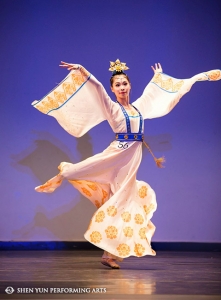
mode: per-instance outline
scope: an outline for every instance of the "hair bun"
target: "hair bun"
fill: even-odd
[[[126,73],[122,71],[118,71],[114,70],[112,73],[112,76],[114,76],[118,74],[118,75],[122,74],[126,75]]]

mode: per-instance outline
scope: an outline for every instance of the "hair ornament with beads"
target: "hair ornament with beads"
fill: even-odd
[[[114,62],[110,61],[110,66],[109,71],[112,71],[112,74],[115,75],[117,73],[124,73],[124,70],[128,70],[129,69],[126,65],[126,63],[120,62],[120,60],[118,59]]]

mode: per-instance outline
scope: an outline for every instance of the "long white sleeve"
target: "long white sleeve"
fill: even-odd
[[[177,79],[163,73],[157,73],[146,87],[141,97],[139,98],[132,104],[139,109],[144,118],[144,119],[148,119],[160,117],[165,115],[169,113],[175,106],[179,102],[180,98],[188,92],[196,81],[202,81],[206,80],[213,81],[221,79],[221,70],[213,70],[208,72],[198,74],[188,79]]]
[[[32,104],[35,108],[44,113],[54,117],[63,128],[70,134],[76,137],[79,137],[83,135],[89,130],[101,122],[109,118],[114,104],[112,100],[110,99],[101,83],[83,67],[79,65],[79,68],[70,72],[62,82],[39,101],[34,101]]]

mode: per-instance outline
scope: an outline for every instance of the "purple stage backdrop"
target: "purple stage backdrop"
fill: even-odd
[[[103,150],[114,138],[107,122],[103,122],[79,139],[73,137],[63,130],[53,118],[42,114],[31,107],[31,102],[42,97],[67,75],[67,71],[58,67],[61,60],[81,64],[102,82],[109,94],[113,97],[109,87],[109,61],[119,58],[129,66],[128,74],[132,82],[131,100],[138,98],[153,75],[150,66],[157,62],[161,63],[165,73],[177,78],[187,78],[201,72],[213,69],[221,69],[221,2],[217,0],[166,0],[107,0],[0,0],[1,80],[0,92],[1,98],[1,125],[0,129],[1,143],[1,178],[0,241],[84,241],[83,236],[95,208],[68,183],[64,183],[55,193],[49,194],[36,193],[33,188],[57,174],[57,167],[61,161],[77,162]],[[152,220],[157,229],[152,241],[216,242],[221,242],[220,220],[221,212],[221,133],[221,81],[196,83],[190,91],[170,114],[162,118],[145,121],[145,136],[157,156],[166,155],[166,169],[157,169],[149,153],[144,147],[143,158],[137,178],[148,182],[157,193],[158,208]]]

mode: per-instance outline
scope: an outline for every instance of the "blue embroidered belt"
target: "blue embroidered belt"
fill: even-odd
[[[115,137],[117,141],[136,141],[143,142],[144,136],[143,134],[139,133],[116,133]]]

